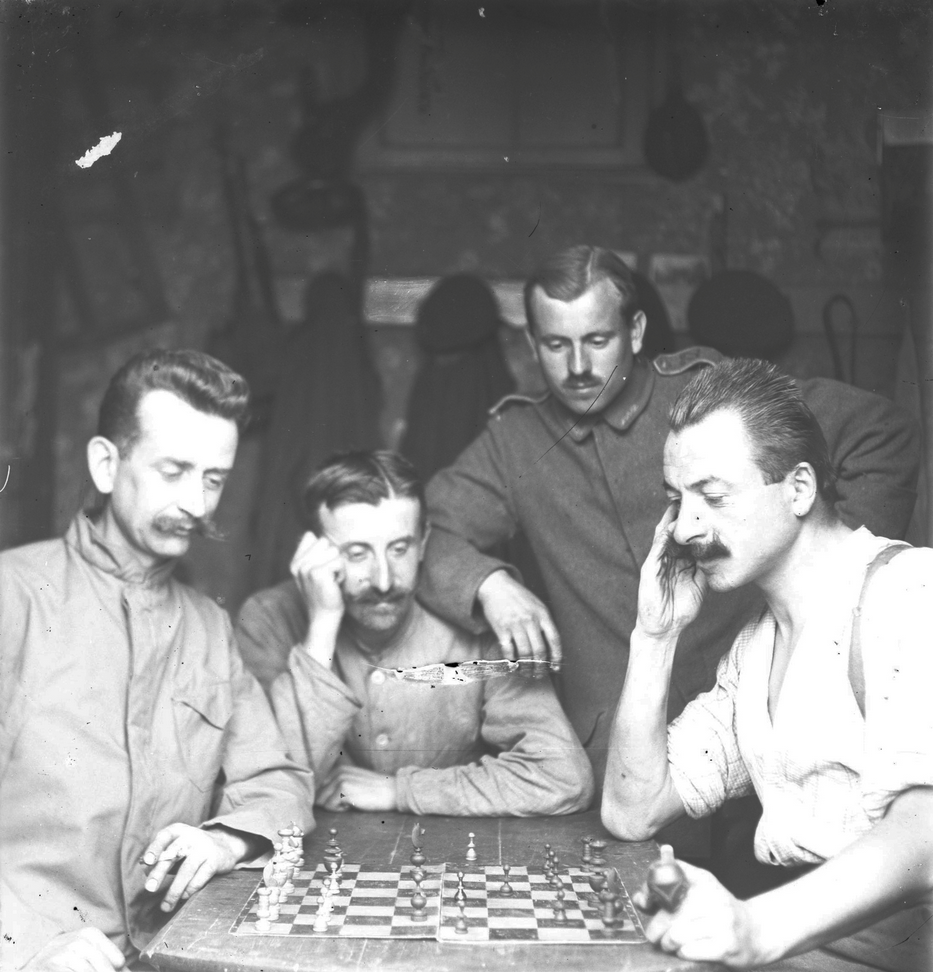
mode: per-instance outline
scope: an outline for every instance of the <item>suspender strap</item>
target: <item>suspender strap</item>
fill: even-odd
[[[860,593],[858,603],[854,610],[848,669],[849,680],[861,714],[865,716],[865,688],[864,665],[861,641],[861,614],[867,591],[871,580],[877,571],[905,549],[911,549],[911,544],[895,542],[882,549],[868,566]]]

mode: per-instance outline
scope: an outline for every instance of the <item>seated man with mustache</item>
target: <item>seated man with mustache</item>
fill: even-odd
[[[289,760],[266,697],[233,646],[230,618],[211,599],[179,582],[172,574],[196,532],[207,533],[232,466],[250,395],[244,378],[200,351],[155,349],[136,354],[112,377],[101,404],[97,432],[87,444],[88,471],[98,494],[94,507],[76,514],[65,535],[0,553],[0,851],[2,855],[0,968],[42,972],[109,972],[131,966],[176,905],[204,886],[211,877],[271,851],[279,827],[291,821],[310,829],[311,773]]]
[[[243,606],[236,630],[242,656],[267,689],[292,757],[313,769],[318,779],[317,803],[327,808],[478,816],[563,814],[585,809],[594,795],[590,763],[563,712],[542,663],[505,663],[493,634],[474,635],[437,618],[414,599],[427,534],[423,489],[408,461],[394,453],[379,451],[348,453],[326,463],[304,488],[304,510],[310,529],[301,540],[291,564],[293,579],[252,596]]]
[[[672,409],[662,468],[669,504],[642,570],[629,664],[612,732],[602,811],[605,827],[624,840],[644,840],[678,816],[703,817],[734,798],[756,792],[764,809],[755,836],[755,855],[787,883],[744,901],[736,899],[708,872],[683,864],[688,889],[678,908],[658,912],[645,927],[648,939],[685,959],[717,961],[736,969],[774,968],[789,972],[917,972],[933,969],[933,715],[928,696],[933,674],[929,632],[933,626],[933,550],[909,547],[845,525],[833,509],[835,481],[823,433],[792,381],[765,362],[737,359],[706,368],[682,390]],[[711,592],[733,589],[750,582],[761,591],[766,604],[744,627],[719,665],[714,689],[695,698],[670,726],[665,718],[672,666],[679,637]]]

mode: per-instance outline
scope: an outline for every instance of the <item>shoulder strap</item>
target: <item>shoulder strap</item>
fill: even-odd
[[[865,691],[864,664],[861,643],[861,614],[869,583],[877,571],[905,549],[911,549],[910,543],[894,542],[883,548],[875,557],[867,568],[857,605],[854,609],[848,668],[848,678],[863,718],[865,714]]]

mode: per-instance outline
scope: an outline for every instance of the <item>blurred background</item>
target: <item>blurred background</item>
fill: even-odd
[[[165,0],[60,4],[6,0],[0,27],[0,479],[0,548],[61,533],[88,489],[84,451],[106,381],[128,354],[147,345],[204,347],[246,373],[257,402],[220,515],[229,542],[195,549],[184,568],[190,580],[233,610],[252,589],[278,579],[291,554],[281,526],[302,475],[338,447],[381,445],[417,450],[419,423],[457,372],[457,400],[479,415],[504,391],[542,387],[522,334],[521,280],[545,255],[580,241],[617,249],[640,275],[655,353],[705,342],[729,353],[769,355],[794,374],[834,376],[901,401],[929,422],[933,384],[930,290],[933,10],[927,0],[486,0]],[[930,542],[929,502],[923,494],[911,539]],[[440,280],[453,276],[473,283],[427,303]],[[424,473],[451,459],[429,449],[417,454]],[[85,155],[112,133],[120,133],[109,154]],[[465,407],[454,433],[473,435]]]

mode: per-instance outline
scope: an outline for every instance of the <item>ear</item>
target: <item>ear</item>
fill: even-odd
[[[103,436],[95,436],[87,444],[87,461],[90,474],[94,485],[101,494],[108,495],[112,493],[120,460],[119,450],[115,444]]]
[[[426,547],[431,531],[431,522],[426,521],[423,533],[423,535],[419,544],[419,563],[422,561],[425,553]]]
[[[792,488],[791,509],[796,517],[801,518],[807,515],[815,504],[818,494],[816,474],[811,464],[802,461],[788,474],[788,483]]]
[[[644,342],[644,336],[647,324],[646,316],[643,311],[637,311],[633,316],[630,328],[630,340],[633,354],[637,355],[642,349]]]
[[[536,361],[540,364],[538,348],[537,343],[535,339],[532,325],[529,322],[524,329],[524,334],[529,346]]]

